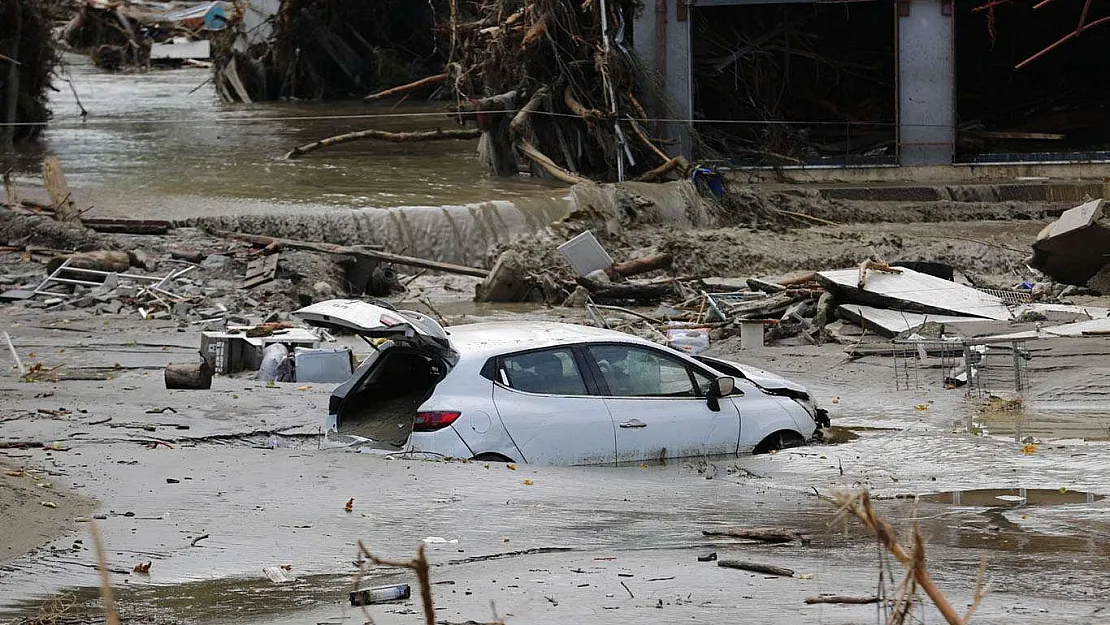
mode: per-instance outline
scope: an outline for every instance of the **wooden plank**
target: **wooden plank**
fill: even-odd
[[[43,177],[46,188],[52,202],[56,217],[59,221],[80,222],[80,214],[73,199],[72,194],[65,180],[59,160],[53,156],[45,158],[43,165]]]
[[[904,268],[897,274],[869,272],[863,289],[858,288],[859,272],[856,268],[817,272],[818,282],[845,302],[914,312],[976,317],[998,320],[1008,320],[1012,318],[1012,314],[1002,301],[998,298],[969,287]]]
[[[225,231],[212,231],[216,235],[239,239],[258,245],[267,246],[272,245],[297,249],[304,249],[333,254],[357,256],[403,265],[484,278],[490,274],[488,270],[400,255],[362,247],[353,247],[324,243],[303,241]]]
[[[274,254],[249,262],[247,270],[241,288],[246,289],[250,289],[269,282],[275,279],[278,266],[278,255]]]

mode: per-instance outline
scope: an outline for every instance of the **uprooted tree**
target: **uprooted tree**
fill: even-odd
[[[372,3],[358,14],[343,0],[308,3],[301,0],[285,0],[276,16],[271,40],[239,52],[228,42],[217,54],[217,84],[230,68],[246,97],[344,97],[361,87],[368,101],[433,91],[448,103],[446,111],[460,125],[474,124],[481,133],[479,152],[495,175],[515,176],[523,165],[536,175],[572,183],[584,180],[661,179],[688,166],[682,158],[670,158],[642,124],[647,117],[641,103],[644,82],[626,40],[637,0],[437,0],[421,6],[425,13],[408,15],[408,31],[431,36],[410,35],[416,46],[396,46],[400,30],[371,29],[367,11],[388,11],[389,2]],[[398,140],[398,135],[371,129],[293,149],[290,156],[357,139]],[[466,134],[440,132],[406,133],[411,141],[462,138]],[[228,33],[228,40],[245,37],[241,25]],[[422,67],[426,73],[413,75],[413,67]],[[234,88],[224,96],[235,100]],[[388,44],[391,54],[381,52]]]
[[[9,146],[14,142],[35,137],[40,133],[49,116],[46,93],[50,85],[50,77],[56,61],[56,55],[51,36],[51,25],[42,2],[38,0],[0,0],[0,148]]]

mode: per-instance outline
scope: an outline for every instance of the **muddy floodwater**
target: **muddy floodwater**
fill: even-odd
[[[101,72],[83,57],[68,55],[62,76],[70,80],[74,90],[62,79],[51,99],[54,116],[38,149],[24,150],[15,162],[26,181],[36,177],[43,151],[59,156],[70,185],[81,189],[83,199],[105,215],[151,214],[160,204],[200,215],[272,209],[276,206],[366,208],[463,205],[493,200],[518,201],[559,198],[563,190],[535,184],[527,179],[487,178],[475,156],[477,141],[462,141],[398,144],[379,141],[341,146],[291,162],[283,157],[291,148],[320,138],[367,128],[402,131],[457,127],[438,103],[369,104],[357,103],[284,102],[237,105],[221,103],[210,85],[210,70],[195,68],[121,75]],[[78,102],[89,114],[82,119]]]
[[[736,342],[715,344],[710,352],[763,367],[810,387],[839,430],[835,442],[740,458],[700,458],[624,467],[539,467],[463,461],[417,461],[362,454],[322,434],[332,384],[265,384],[245,375],[216,377],[211,391],[166,391],[161,374],[166,363],[197,358],[197,328],[130,316],[11,307],[3,318],[25,361],[65,366],[69,381],[30,383],[0,375],[0,442],[32,441],[0,448],[0,485],[22,509],[49,517],[60,529],[40,548],[0,556],[0,621],[72,622],[101,608],[89,523],[95,523],[104,542],[111,581],[125,622],[212,624],[362,623],[366,618],[347,601],[359,567],[359,540],[374,554],[402,560],[427,549],[438,622],[578,623],[885,623],[886,606],[806,604],[814,595],[891,595],[905,573],[856,521],[838,519],[831,493],[869,489],[877,510],[904,538],[919,523],[926,542],[928,569],[961,614],[972,603],[982,562],[985,595],[971,623],[1110,623],[1105,597],[1110,590],[1110,365],[1102,352],[1065,339],[1045,340],[1033,357],[1025,397],[995,403],[943,385],[931,370],[909,389],[896,389],[892,361],[877,355],[850,362],[841,345],[770,347],[740,351]],[[59,83],[43,145],[13,156],[20,185],[33,185],[43,152],[56,154],[83,203],[102,216],[176,217],[310,212],[325,215],[356,211],[416,215],[446,207],[519,213],[515,228],[537,228],[566,205],[566,189],[526,180],[485,179],[473,155],[474,143],[354,144],[287,162],[283,154],[297,144],[357,129],[409,130],[451,126],[437,106],[294,103],[219,104],[202,69],[111,76],[71,58],[68,73],[88,116],[83,121],[69,85]],[[472,304],[473,281],[463,282],[434,302],[454,322],[522,318],[585,322],[581,309]],[[777,527],[804,534],[809,540],[772,545],[702,534],[731,527]],[[415,591],[411,599],[368,608],[378,624],[424,623]],[[792,568],[793,577],[770,576],[717,566],[725,558]],[[416,584],[409,572],[371,566],[361,585]],[[422,230],[397,217],[400,246],[419,256]],[[935,609],[923,602],[914,615],[925,623],[943,622]],[[275,566],[295,579],[276,584],[263,571]],[[458,237],[469,261],[486,252]],[[991,236],[1010,225],[997,221],[975,236]],[[350,342],[361,357],[367,346]]]
[[[808,606],[803,599],[820,594],[865,595],[896,586],[902,569],[880,555],[872,537],[854,522],[837,521],[834,506],[816,496],[868,487],[878,511],[904,533],[917,521],[927,540],[929,569],[960,611],[972,601],[980,561],[985,560],[985,596],[973,623],[1100,623],[1110,582],[1110,524],[1106,471],[1110,464],[1110,445],[1045,431],[1031,443],[968,429],[967,422],[981,410],[963,391],[934,386],[895,392],[888,360],[846,362],[837,346],[749,350],[732,356],[785,374],[813,389],[839,426],[856,434],[844,443],[787,450],[774,455],[701,459],[616,468],[563,468],[491,463],[390,460],[355,452],[320,434],[329,385],[267,385],[245,377],[218,377],[211,391],[164,391],[159,370],[162,363],[195,353],[194,337],[166,323],[74,318],[61,312],[13,318],[22,346],[80,369],[115,368],[120,374],[111,380],[25,385],[5,377],[0,390],[5,409],[0,437],[60,441],[66,450],[5,450],[0,462],[40,470],[28,476],[92,500],[124,618],[197,623],[362,623],[346,598],[357,572],[358,540],[378,555],[405,559],[421,544],[428,550],[438,618],[451,623],[492,620],[491,607],[511,622],[669,623],[756,620],[769,623],[864,623],[876,619],[876,606]],[[39,614],[53,597],[75,613],[96,612],[99,600],[92,549],[84,522],[43,548],[0,564],[0,615],[12,618]],[[809,544],[768,545],[702,535],[703,530],[733,527],[785,527],[811,537]],[[708,553],[791,568],[792,579],[730,570],[697,559]],[[422,623],[416,598],[369,608],[378,623]],[[371,567],[363,585],[415,583],[410,574]],[[262,569],[283,566],[296,581],[272,583]],[[940,622],[936,612],[924,605],[917,612],[929,622]],[[149,561],[149,574],[131,570]],[[40,411],[68,409],[53,417]]]

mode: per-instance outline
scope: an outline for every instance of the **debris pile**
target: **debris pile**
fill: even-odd
[[[443,13],[443,2],[414,3],[397,0],[354,2],[347,0],[283,0],[273,15],[267,15],[267,7],[250,3],[246,9],[230,17],[230,28],[215,39],[214,60],[217,91],[225,101],[244,102],[290,98],[299,99],[342,99],[359,98],[380,87],[405,83],[422,74],[438,70],[444,62],[448,43],[437,30],[437,5]]]
[[[1096,199],[1065,211],[1060,218],[1042,230],[1033,244],[1033,254],[1028,261],[1029,265],[1064,284],[1083,286],[1102,294],[1110,294],[1110,213],[1106,209],[1106,200]]]
[[[211,55],[210,34],[225,28],[231,8],[230,3],[218,1],[186,4],[168,3],[113,2],[106,0],[85,0],[62,30],[61,39],[72,49],[89,56],[98,67],[106,70],[141,69],[148,68],[152,63],[173,64],[203,64]]]
[[[50,117],[46,106],[51,74],[57,59],[51,32],[51,24],[43,3],[38,0],[7,0],[0,5],[0,149],[19,141],[35,138],[42,130],[44,124]]]
[[[283,97],[310,98],[345,98],[358,95],[369,101],[433,92],[452,102],[443,112],[457,124],[475,123],[476,129],[399,133],[370,129],[321,140],[290,151],[290,159],[323,147],[356,140],[421,141],[480,137],[479,154],[496,176],[516,176],[522,169],[571,184],[588,180],[631,180],[654,181],[689,174],[689,166],[683,158],[671,158],[640,122],[648,117],[640,103],[645,90],[630,52],[630,21],[637,5],[630,0],[605,0],[575,4],[552,0],[473,3],[355,3],[338,0],[312,3],[284,0],[273,17],[273,27],[253,24],[248,11],[216,44],[216,86],[224,100],[245,102]],[[410,38],[405,47],[396,44],[401,35]],[[417,68],[426,72],[413,81]]]

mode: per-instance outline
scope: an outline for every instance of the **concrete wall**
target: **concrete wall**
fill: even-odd
[[[691,120],[693,111],[693,87],[691,39],[692,27],[691,14],[683,21],[679,21],[679,3],[687,0],[662,0],[665,7],[666,40],[663,50],[665,54],[665,70],[660,78],[657,69],[660,61],[657,34],[659,0],[644,0],[644,7],[633,23],[634,50],[641,65],[641,70],[647,78],[646,84],[658,85],[664,99],[650,98],[644,104],[652,117],[679,120]],[[679,140],[678,144],[667,147],[672,156],[680,154],[690,157],[693,150],[689,124],[683,121],[664,124],[658,135]],[[686,11],[693,12],[692,6]]]
[[[955,135],[955,48],[954,20],[951,15],[944,15],[945,0],[908,0],[909,15],[900,15],[898,27],[898,58],[900,162],[904,165],[922,165],[947,164],[953,162]]]

